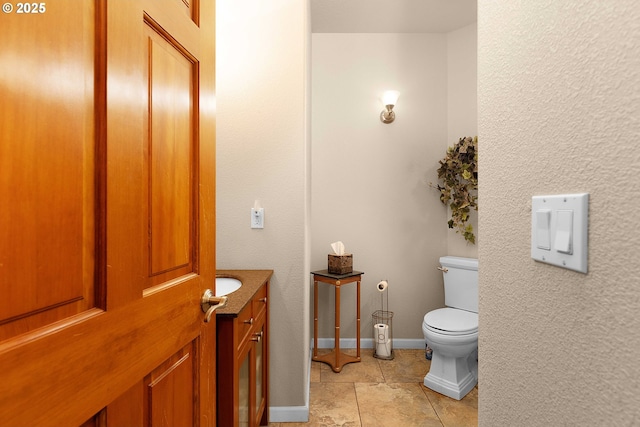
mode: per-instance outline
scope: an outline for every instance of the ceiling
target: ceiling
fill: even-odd
[[[477,21],[477,0],[310,0],[311,4],[312,33],[444,33],[455,30],[473,23]]]

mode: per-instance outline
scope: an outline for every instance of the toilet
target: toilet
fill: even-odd
[[[478,312],[478,259],[445,256],[440,258],[440,269],[443,273],[445,297],[445,307],[428,312],[424,317],[422,327],[426,343],[433,350],[430,370],[424,378],[424,385],[435,391],[460,401],[477,384]]]

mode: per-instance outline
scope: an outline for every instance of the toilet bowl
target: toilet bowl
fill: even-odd
[[[431,367],[424,379],[424,386],[449,397],[460,400],[477,384],[477,356],[478,334],[477,293],[477,260],[468,258],[442,257],[440,261],[445,283],[445,307],[428,312],[423,319],[422,328],[426,343],[432,350]]]
[[[460,401],[477,383],[477,359],[476,354],[478,339],[478,318],[476,313],[450,308],[444,308],[427,313],[424,317],[422,328],[425,340],[433,351],[430,370],[424,379],[424,385],[433,390]],[[451,326],[452,322],[457,326]]]

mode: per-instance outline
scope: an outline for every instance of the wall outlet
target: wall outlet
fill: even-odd
[[[251,228],[254,229],[263,229],[264,227],[264,208],[252,208],[251,211]]]

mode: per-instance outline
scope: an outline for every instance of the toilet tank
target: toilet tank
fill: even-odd
[[[467,258],[446,256],[440,258],[440,263],[443,269],[444,286],[445,296],[445,305],[449,307],[461,309],[478,313],[478,260],[473,258]]]

